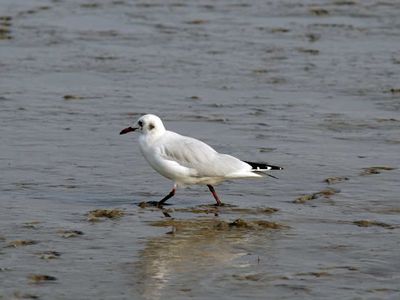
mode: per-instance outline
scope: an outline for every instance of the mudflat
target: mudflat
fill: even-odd
[[[400,144],[400,54],[397,46],[400,36],[400,6],[398,1],[189,1],[23,1],[3,0],[0,4],[0,274],[0,298],[13,299],[297,299],[396,299],[400,297],[400,253],[398,249],[400,218],[399,186]],[[246,160],[265,161],[286,168],[274,173],[279,179],[246,180],[224,183],[216,188],[225,205],[216,209],[206,186],[180,189],[165,210],[172,218],[166,218],[157,208],[138,206],[141,202],[159,200],[170,191],[171,183],[152,170],[140,154],[135,135],[120,137],[118,132],[144,113],[159,114],[168,129],[204,140],[218,150]]]

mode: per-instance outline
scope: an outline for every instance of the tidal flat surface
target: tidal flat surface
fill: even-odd
[[[101,1],[77,1],[1,0],[0,8],[0,299],[400,299],[400,184],[400,51],[400,3],[394,0],[264,1]],[[161,199],[171,189],[171,183],[153,171],[140,155],[135,135],[118,136],[119,131],[145,113],[160,115],[168,129],[196,137],[214,146],[218,151],[232,154],[246,160],[263,161],[283,166],[285,170],[273,173],[280,179],[226,182],[216,188],[226,206],[216,209],[207,187],[198,186],[180,190],[166,208],[172,219],[165,218],[159,209],[138,207],[139,202]]]

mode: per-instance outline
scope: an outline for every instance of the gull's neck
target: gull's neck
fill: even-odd
[[[157,141],[159,139],[167,132],[165,128],[164,127],[160,127],[156,130],[152,131],[141,134],[140,139],[146,143],[146,144],[150,145]]]

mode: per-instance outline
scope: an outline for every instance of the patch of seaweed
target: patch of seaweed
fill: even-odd
[[[320,7],[314,6],[313,6],[309,8],[310,13],[316,16],[324,16],[329,15],[329,11],[326,9]]]
[[[29,281],[36,284],[51,281],[56,281],[57,279],[56,277],[48,275],[40,274],[32,274],[28,276]]]
[[[151,225],[159,227],[167,227],[171,226],[174,228],[174,232],[185,230],[189,230],[204,229],[217,231],[236,230],[234,229],[243,230],[257,230],[280,229],[289,228],[289,226],[279,223],[262,220],[249,220],[237,219],[231,222],[223,220],[211,219],[180,220],[173,219],[168,219],[152,222]]]
[[[76,237],[84,234],[82,233],[84,232],[77,230],[59,230],[58,233],[61,237],[65,238],[69,238]]]
[[[383,171],[387,171],[394,170],[395,168],[388,166],[372,166],[374,167],[363,168],[363,171],[359,174],[362,176],[370,175],[375,174],[379,174]]]
[[[221,207],[213,206],[208,206],[200,205],[200,206],[185,208],[178,208],[171,210],[177,212],[184,212],[196,214],[214,214],[219,212],[235,214],[271,214],[280,210],[273,208],[268,207],[254,208],[243,208],[232,206],[226,205]]]
[[[12,300],[13,299],[39,299],[39,296],[35,295],[36,294],[27,293],[23,293],[16,291],[18,292],[14,292]]]
[[[357,220],[352,223],[360,227],[366,227],[377,226],[382,227],[388,229],[394,229],[395,227],[395,226],[382,222],[377,221],[365,220]]]
[[[350,179],[348,177],[338,176],[336,177],[330,177],[325,179],[324,182],[326,182],[328,184],[334,184],[345,181],[346,181]]]
[[[102,219],[107,219],[105,218],[112,219],[116,219],[121,217],[125,214],[123,210],[117,209],[95,209],[97,210],[90,211],[87,215],[87,220],[91,222],[96,222],[101,220]]]
[[[84,99],[84,97],[70,94],[65,95],[63,96],[64,100],[79,100]]]
[[[32,245],[37,244],[37,242],[33,240],[13,240],[15,241],[10,241],[6,247],[11,248],[15,248],[23,246]]]
[[[303,195],[293,200],[293,203],[299,204],[303,204],[311,200],[317,199],[321,197],[330,198],[331,196],[336,194],[340,192],[340,190],[331,188],[327,188],[318,192],[310,194]]]
[[[58,259],[61,255],[61,253],[56,251],[43,251],[45,252],[37,253],[40,258],[45,260]]]

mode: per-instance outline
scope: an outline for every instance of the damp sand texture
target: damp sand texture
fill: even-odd
[[[399,73],[400,7],[396,1],[211,1],[76,1],[3,0],[0,4],[0,131],[0,299],[11,299],[300,299],[400,299],[400,253],[398,249],[400,217],[399,193],[400,97]],[[204,141],[223,153],[228,153],[245,160],[264,161],[284,166],[277,179],[229,182],[215,187],[225,206],[216,209],[206,187],[181,188],[165,209],[172,219],[165,218],[159,209],[137,206],[142,202],[160,200],[171,188],[170,183],[150,168],[141,156],[134,135],[123,139],[118,132],[145,113],[159,114],[169,129]]]

